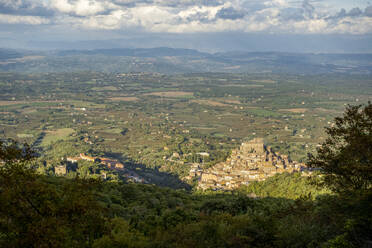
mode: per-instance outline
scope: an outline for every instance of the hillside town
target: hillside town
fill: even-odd
[[[242,185],[247,185],[253,181],[262,181],[278,173],[289,172],[289,173],[298,172],[306,170],[306,166],[302,163],[291,161],[287,155],[282,155],[277,152],[274,152],[271,147],[265,146],[262,138],[256,138],[251,141],[242,143],[238,149],[232,151],[231,156],[224,162],[219,163],[209,169],[203,170],[198,165],[192,166],[189,177],[195,177],[199,178],[198,188],[204,190],[210,189],[215,190],[231,190],[237,188]]]
[[[93,157],[80,153],[80,156],[78,157],[67,157],[67,159],[66,159],[68,162],[75,163],[79,160],[84,160],[94,162],[99,162],[99,163],[104,165],[111,169],[116,169],[121,170],[119,169],[124,169],[124,165],[118,161],[117,160],[103,157]]]
[[[96,162],[104,166],[108,169],[110,170],[114,170],[121,173],[122,176],[134,182],[141,183],[145,183],[146,181],[136,173],[135,172],[125,168],[124,164],[120,163],[118,160],[110,158],[100,157],[95,157],[89,156],[83,153],[80,153],[78,157],[68,157],[64,159],[67,163],[76,165],[77,164],[79,160],[83,160],[91,162]],[[69,172],[68,167],[66,164],[62,164],[54,167],[54,169],[55,175],[60,176],[64,176]],[[101,175],[102,179],[107,179],[107,172],[102,170]]]

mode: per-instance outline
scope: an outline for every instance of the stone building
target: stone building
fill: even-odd
[[[89,156],[84,154],[85,153],[80,153],[80,158],[84,160],[94,162],[96,158],[94,157]]]
[[[56,175],[62,176],[67,174],[67,169],[65,165],[58,165],[60,166],[55,166],[54,168],[55,172],[55,176]]]
[[[201,176],[203,171],[202,168],[201,168],[199,163],[194,163],[190,165],[189,175],[184,178],[184,179],[189,180],[193,179],[191,178],[199,177]]]

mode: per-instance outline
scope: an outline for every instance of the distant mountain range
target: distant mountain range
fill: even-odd
[[[179,49],[164,47],[160,47],[158,48],[121,48],[105,49],[83,50],[68,50],[58,51],[55,53],[59,56],[83,55],[96,55],[117,56],[143,57],[151,57],[174,56],[206,56],[210,54],[200,52],[196,50],[188,49]]]
[[[35,51],[25,51],[10,49],[0,49],[0,71],[43,72],[97,71],[108,72],[148,72],[171,73],[214,72],[263,73],[277,73],[312,74],[335,73],[360,74],[372,74],[372,54],[324,54],[302,53],[264,52],[244,52],[206,53],[195,50],[163,47],[157,48],[124,48],[81,50],[75,50]]]

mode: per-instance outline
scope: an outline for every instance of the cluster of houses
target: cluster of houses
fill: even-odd
[[[108,168],[112,170],[120,171],[121,176],[125,177],[128,181],[139,183],[148,183],[146,180],[133,171],[126,169],[123,164],[118,161],[114,159],[102,157],[94,157],[86,155],[87,154],[79,153],[81,154],[77,157],[68,157],[67,156],[66,161],[72,164],[76,164],[79,160],[83,160],[92,162],[96,162],[104,165]],[[59,165],[54,168],[55,170],[55,174],[61,176],[66,175],[67,173],[67,169],[66,165]],[[105,171],[101,171],[101,175],[103,179],[107,179],[107,172]]]
[[[114,159],[107,158],[101,157],[93,157],[80,153],[80,156],[78,157],[67,157],[66,161],[73,163],[77,163],[78,160],[84,160],[93,162],[97,162],[106,166],[111,169],[124,169],[124,165],[118,161]]]
[[[114,159],[107,158],[101,157],[93,157],[80,153],[79,157],[68,157],[66,158],[67,162],[69,162],[73,164],[77,163],[79,160],[83,160],[93,162],[97,162],[106,166],[110,169],[120,170],[124,170],[124,165],[118,161]],[[54,168],[55,170],[55,174],[58,175],[66,175],[67,173],[67,169],[66,165],[59,165]]]
[[[289,173],[306,170],[306,165],[292,161],[286,156],[273,151],[270,147],[264,145],[263,139],[256,138],[252,140],[241,144],[240,148],[232,151],[232,155],[224,162],[219,163],[209,169],[203,170],[196,165],[191,168],[189,177],[197,176],[199,180],[198,188],[205,190],[207,189],[218,190],[229,190],[237,188],[243,185],[247,185],[253,181],[262,181],[278,173],[289,172]]]

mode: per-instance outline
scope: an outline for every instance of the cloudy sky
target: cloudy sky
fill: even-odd
[[[372,25],[372,3],[368,0],[234,0],[230,1],[224,0],[0,0],[0,47],[44,48],[70,48],[74,46],[100,47],[136,47],[163,46],[196,48],[202,50],[218,51],[223,50],[259,50],[296,51],[301,50],[315,52],[372,52]]]

